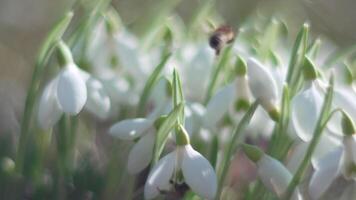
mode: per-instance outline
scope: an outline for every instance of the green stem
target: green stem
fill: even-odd
[[[234,44],[230,44],[223,52],[220,58],[221,59],[218,59],[217,64],[211,75],[211,78],[208,87],[206,96],[204,102],[204,104],[207,104],[212,96],[213,96],[216,87],[218,83],[218,79],[219,75],[223,72],[225,67],[228,63],[228,61],[230,57],[230,53],[232,49],[233,45]],[[219,57],[215,57],[217,58]]]
[[[170,52],[163,57],[161,61],[156,67],[152,73],[147,80],[144,88],[140,98],[137,111],[137,115],[142,117],[144,115],[145,111],[145,106],[150,94],[151,94],[152,91],[159,78],[159,76],[169,58],[170,58],[171,54]]]
[[[258,106],[258,102],[256,101],[251,105],[249,109],[245,114],[235,129],[232,136],[231,137],[230,141],[227,146],[225,152],[224,160],[223,160],[220,172],[220,178],[218,184],[218,190],[217,194],[216,199],[217,200],[220,198],[223,186],[227,173],[228,169],[230,165],[231,158],[233,155],[235,147],[237,140],[240,135],[245,129],[246,127],[249,123],[252,117]]]
[[[333,96],[334,84],[333,77],[330,78],[328,89],[324,99],[323,107],[313,133],[313,137],[309,145],[306,153],[301,164],[299,166],[297,171],[294,175],[290,183],[289,184],[285,194],[283,198],[287,200],[290,199],[295,189],[302,179],[307,168],[310,163],[311,158],[322,135],[323,131],[329,120],[330,120],[334,113],[338,111],[339,110],[334,110],[334,111],[330,113]]]
[[[41,79],[43,73],[46,65],[54,50],[57,42],[62,36],[69,24],[74,13],[69,12],[62,18],[52,30],[41,47],[36,62],[29,89],[26,97],[25,104],[21,126],[19,142],[16,158],[16,171],[21,174],[24,166],[23,166],[27,143],[30,131],[30,126],[35,106],[36,98],[37,100],[39,86]]]

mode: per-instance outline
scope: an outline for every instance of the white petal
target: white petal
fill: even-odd
[[[300,141],[293,149],[293,151],[291,157],[288,161],[287,166],[288,170],[293,174],[297,171],[298,168],[303,159],[308,147],[309,143],[301,142]]]
[[[184,84],[188,90],[186,90],[188,96],[195,100],[201,100],[205,95],[206,89],[208,85],[209,76],[210,76],[213,65],[214,53],[207,44],[203,44],[205,45],[200,45],[194,49],[193,55],[187,63],[183,63],[183,68],[182,73],[183,71],[184,76],[182,76]]]
[[[320,198],[321,196],[327,189],[331,184],[334,179],[338,176],[339,172],[340,164],[340,160],[342,149],[338,148],[340,149],[336,149],[328,154],[321,160],[314,173],[309,184],[309,193],[312,199],[316,200]]]
[[[190,145],[186,145],[181,167],[183,174],[185,182],[189,185],[192,190],[200,196],[208,199],[212,199],[215,197],[217,188],[217,178],[213,168],[210,164],[208,160],[204,158],[201,154],[193,149]]]
[[[40,100],[39,107],[38,116],[38,120],[39,126],[43,129],[48,129],[54,126],[54,125],[60,118],[62,114],[62,111],[59,104],[58,105],[57,94],[57,90],[56,92],[57,86],[57,79],[53,79],[45,88]]]
[[[134,119],[129,119],[123,120],[111,126],[109,133],[110,134],[121,139],[126,140],[132,140],[139,137],[146,131],[153,126],[153,121],[149,119],[143,118],[136,118]]]
[[[265,155],[264,155],[258,163],[258,174],[265,186],[278,194],[283,193],[286,189],[292,177],[291,173],[278,161],[269,156]],[[280,191],[281,192],[276,192],[276,190]]]
[[[327,154],[331,152],[337,148],[339,148],[343,145],[341,145],[341,141],[338,141],[334,139],[325,132],[321,137],[312,156],[312,163],[314,167],[316,167],[320,166],[320,162]]]
[[[222,119],[222,118],[227,112],[229,108],[235,97],[235,93],[236,87],[235,89],[235,84],[232,83],[219,90],[212,98],[209,102],[206,107],[206,111],[204,119],[204,123],[208,126],[214,126],[218,121]]]
[[[152,158],[153,150],[155,139],[154,130],[152,129],[153,130],[146,134],[134,145],[129,154],[127,166],[128,172],[131,174],[137,174],[148,166]]]
[[[251,93],[255,98],[260,100],[261,105],[268,111],[270,111],[275,105],[277,101],[278,92],[277,89],[277,85],[271,74],[260,62],[253,58],[249,58],[247,63],[248,69],[247,67],[248,75],[248,81]]]
[[[353,136],[345,136],[344,139],[343,143],[344,143],[343,163],[343,174],[346,179],[348,179],[353,178],[355,181],[356,179],[356,173],[351,170],[350,172],[350,167],[356,165],[356,135],[351,135]]]
[[[175,151],[170,153],[161,159],[154,167],[149,174],[145,185],[144,192],[145,199],[152,199],[154,198],[162,191],[170,190],[171,186],[170,183],[170,179],[171,179],[175,169],[176,153]]]
[[[87,109],[92,113],[96,115],[101,119],[105,119],[109,116],[110,108],[111,105],[110,98],[107,93],[102,83],[96,79],[94,78],[89,78],[86,83],[88,91],[88,97],[87,102],[85,105],[86,109]]]
[[[71,65],[73,66],[68,66],[63,69],[59,75],[58,79],[58,83],[57,92],[59,102],[64,112],[72,115],[76,115],[81,111],[85,104],[87,99],[87,91],[85,83],[78,69],[75,65]]]
[[[292,114],[291,118],[292,126],[295,130],[296,134],[304,141],[306,142],[310,141],[313,135],[316,124],[320,113],[320,109],[322,101],[322,99],[315,87],[312,84],[303,91],[294,97],[292,101]]]
[[[277,160],[269,156],[265,155],[257,162],[258,168],[258,174],[261,180],[266,187],[280,197],[281,197],[286,190],[288,185],[292,178],[292,174],[288,171],[286,167]]]
[[[206,112],[205,107],[198,103],[194,103],[192,104],[188,104],[185,108],[184,115],[185,113],[185,127],[188,133],[191,134],[198,133],[200,129],[203,124],[202,119]]]

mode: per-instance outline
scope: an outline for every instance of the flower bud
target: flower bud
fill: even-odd
[[[237,55],[237,59],[235,65],[235,71],[237,76],[245,76],[247,72],[247,66],[245,61],[242,57],[238,56]]]
[[[176,142],[178,146],[183,146],[191,143],[190,142],[189,136],[185,129],[182,125],[178,125],[178,127],[176,133]]]
[[[317,73],[314,65],[312,61],[306,56],[304,58],[303,68],[304,72],[304,78],[307,80],[315,80],[317,77]]]
[[[68,46],[61,40],[58,43],[58,51],[57,58],[59,63],[61,67],[64,66],[65,66],[74,62],[73,59],[71,52]]]
[[[253,58],[249,58],[247,65],[248,65],[248,81],[251,92],[254,97],[259,101],[261,105],[269,114],[273,120],[277,120],[279,117],[279,112],[277,108],[277,87],[276,83],[271,74],[260,62]]]
[[[167,115],[161,115],[161,116],[157,118],[154,122],[154,126],[156,130],[158,130],[167,118]]]
[[[356,133],[355,128],[355,126],[350,116],[345,112],[343,112],[342,115],[342,130],[344,135],[349,136],[347,135],[352,135]]]
[[[257,162],[259,161],[264,154],[260,149],[252,145],[247,144],[243,144],[241,145],[243,150],[249,159],[256,163]]]

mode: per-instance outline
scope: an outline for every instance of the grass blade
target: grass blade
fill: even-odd
[[[171,53],[170,53],[166,55],[165,55],[161,61],[156,67],[152,73],[147,80],[144,88],[139,101],[137,113],[138,116],[143,116],[145,112],[145,106],[148,99],[155,85],[159,79],[160,74],[171,55]]]

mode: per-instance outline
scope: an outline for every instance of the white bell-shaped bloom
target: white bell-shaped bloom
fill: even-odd
[[[182,173],[184,181],[190,188],[194,192],[198,195],[206,199],[215,199],[217,188],[217,178],[213,168],[207,159],[202,156],[199,152],[195,151],[189,143],[189,137],[184,128],[180,125],[180,130],[177,134],[177,146],[175,150],[165,156],[154,166],[149,175],[145,185],[144,192],[145,199],[151,199],[156,197],[162,191],[170,190],[177,180],[175,179],[180,171]]]
[[[201,100],[205,96],[205,92],[208,86],[209,80],[213,66],[214,54],[211,50],[207,43],[205,44],[196,44],[190,47],[182,48],[183,54],[188,53],[190,54],[188,58],[185,58],[184,55],[179,60],[182,67],[182,81],[184,84],[184,91],[186,92],[186,96],[192,99],[197,100]]]
[[[313,135],[314,130],[319,117],[320,112],[322,104],[322,98],[314,83],[315,82],[308,82],[305,86],[303,90],[292,99],[291,120],[290,126],[294,133],[301,139],[306,142],[310,141]]]
[[[45,88],[40,100],[39,105],[38,118],[37,118],[39,125],[42,129],[48,129],[55,125],[58,121],[63,113],[57,99],[57,85],[58,79],[56,78],[50,82]]]
[[[92,76],[88,73],[82,70],[80,70],[81,75],[83,80],[85,81],[87,89],[87,101],[85,105],[85,107],[88,111],[97,116],[101,119],[105,119],[109,116],[111,105],[111,101],[109,96],[103,84],[98,80]]]
[[[105,119],[109,116],[111,104],[110,98],[107,93],[102,83],[94,78],[89,78],[86,83],[88,91],[88,98],[85,107],[88,110],[93,114],[97,115],[100,119]]]
[[[154,126],[154,121],[150,119],[140,118],[136,118],[134,119],[129,119],[121,121],[113,125],[110,129],[109,134],[120,139],[125,140],[134,140],[139,138],[130,151],[128,158],[127,169],[130,174],[136,174],[140,172],[147,167],[152,159],[155,140],[155,134],[157,130]]]
[[[183,146],[178,146],[174,152],[172,152],[161,159],[152,170],[149,175],[146,183],[144,192],[146,199],[151,199],[155,197],[162,191],[169,190],[172,186],[170,182],[175,173],[181,170],[185,181],[188,186],[198,195],[207,199],[212,199],[215,197],[217,188],[217,179],[214,170],[208,161],[198,152],[193,149],[188,143],[187,145]]]
[[[204,123],[211,126],[215,126],[218,121],[222,119],[225,114],[227,114],[231,104],[232,104],[236,96],[236,87],[235,83],[232,83],[220,89],[211,99],[208,103],[206,107],[206,112],[204,118]]]
[[[352,180],[356,181],[356,136],[354,133],[353,135],[347,136],[345,136],[343,141],[344,147],[343,158],[342,163],[343,161],[343,167],[342,172],[345,178],[348,179],[354,179]]]
[[[257,167],[257,173],[262,182],[270,191],[274,192],[277,196],[281,198],[285,193],[289,184],[292,179],[292,175],[284,165],[277,160],[267,155],[260,150],[256,147],[249,145],[244,144],[242,147],[245,153],[249,158],[256,163]],[[296,188],[292,196],[292,200],[302,199],[301,195],[298,188]]]
[[[271,74],[260,62],[252,57],[248,59],[247,64],[248,81],[251,93],[260,103],[265,110],[269,113],[271,117],[279,117],[278,116],[277,100],[278,96],[277,85]]]
[[[111,126],[110,131],[109,129],[109,134],[120,139],[125,140],[133,140],[139,137],[146,131],[153,126],[153,120],[144,118],[136,118],[134,119],[129,119],[123,120]]]
[[[63,111],[71,115],[75,115],[79,113],[85,105],[87,98],[87,90],[85,82],[82,78],[79,70],[77,66],[73,63],[65,66],[63,70],[60,73],[58,77],[57,93],[58,101]]]
[[[289,184],[292,179],[292,175],[284,165],[282,164],[277,160],[267,155],[265,155],[261,157],[261,158],[257,163],[258,170],[258,174],[261,180],[264,184],[269,190],[274,192],[278,197],[282,197],[286,190]],[[301,199],[301,197],[298,189],[296,189],[292,197],[292,199]]]
[[[146,134],[141,137],[138,142],[134,145],[130,151],[128,158],[127,168],[129,173],[132,174],[136,174],[140,172],[148,166],[152,159],[155,140],[155,136],[156,130],[155,128],[152,128],[148,130]]]
[[[203,118],[206,112],[206,110],[204,106],[198,103],[188,103],[185,107],[184,113],[185,115],[185,126],[188,133],[192,134],[199,133],[203,125]]]
[[[348,179],[352,179],[355,181],[355,173],[354,169],[356,165],[356,138],[355,134],[350,136],[344,136],[343,142],[343,146],[340,146],[329,153],[322,158],[319,163],[320,164],[315,167],[315,171],[313,175],[309,184],[309,193],[312,198],[316,200],[320,198],[328,189],[335,179],[343,175],[344,178]]]

